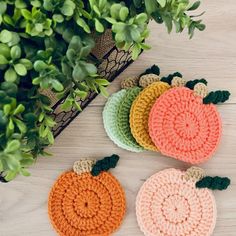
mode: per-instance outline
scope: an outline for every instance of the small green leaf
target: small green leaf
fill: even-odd
[[[7,3],[3,1],[1,1],[0,4],[0,15],[4,14],[7,9]]]
[[[25,9],[22,9],[21,12],[23,16],[26,20],[32,20],[32,16],[31,12]]]
[[[9,115],[11,110],[11,105],[9,104],[7,104],[3,106],[3,110],[5,115]]]
[[[188,9],[188,11],[192,11],[195,10],[200,6],[201,2],[199,1],[197,1],[193,3]]]
[[[34,64],[34,68],[37,72],[41,72],[41,71],[46,69],[48,66],[46,63],[40,60],[36,61]]]
[[[101,23],[96,17],[95,19],[95,25],[96,31],[100,33],[104,32],[104,27]]]
[[[25,76],[27,74],[27,70],[25,66],[22,64],[18,64],[14,65],[14,68],[17,74],[21,76]]]
[[[20,174],[23,174],[21,175],[28,177],[26,176],[30,176],[30,174],[25,168],[21,168],[20,170]]]
[[[20,104],[16,107],[16,108],[13,113],[15,115],[22,113],[25,109],[24,105]]]
[[[4,177],[6,181],[10,181],[14,179],[16,177],[17,173],[17,171],[7,171],[7,173],[5,177]]]
[[[125,21],[129,14],[129,9],[126,7],[122,7],[119,12],[119,16],[122,21]]]
[[[4,29],[4,30],[1,31],[0,36],[0,41],[3,43],[9,43],[12,39],[12,33],[9,31]]]
[[[0,65],[7,65],[8,63],[8,61],[5,56],[0,54]]]
[[[163,9],[164,6],[165,8],[166,2],[167,0],[157,0],[157,1]]]
[[[15,82],[17,79],[17,75],[14,69],[10,67],[5,73],[4,75],[4,79],[9,82]]]
[[[6,147],[4,151],[4,152],[8,154],[8,153],[12,153],[16,151],[20,148],[20,144],[19,140],[12,140],[8,142]]]
[[[63,90],[64,88],[62,84],[57,80],[52,80],[52,86],[55,90],[59,92]]]
[[[22,134],[26,133],[27,129],[26,125],[20,120],[18,119],[14,119],[14,121],[16,125]]]
[[[15,6],[20,9],[28,7],[27,6],[27,4],[22,0],[16,0],[15,2]]]
[[[11,57],[13,60],[18,59],[21,57],[21,48],[17,45],[16,45],[12,47],[10,52],[11,56]]]
[[[60,14],[54,14],[53,16],[53,20],[59,23],[62,23],[64,21],[64,17]]]
[[[31,61],[27,59],[23,58],[19,60],[19,63],[24,65],[25,66],[27,70],[31,70],[33,66]]]

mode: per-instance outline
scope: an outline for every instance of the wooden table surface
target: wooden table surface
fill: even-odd
[[[103,128],[101,113],[106,100],[99,95],[80,116],[76,118],[56,140],[55,145],[49,150],[54,153],[54,157],[46,158],[39,158],[37,162],[30,170],[32,174],[30,178],[19,177],[13,182],[6,184],[0,184],[0,236],[51,236],[56,235],[49,222],[47,215],[47,198],[49,190],[58,175],[72,166],[73,162],[83,157],[94,157],[99,158],[114,153],[118,153],[121,157],[118,167],[111,172],[121,181],[126,193],[128,209],[124,222],[115,235],[122,236],[142,236],[136,221],[135,212],[135,197],[143,182],[151,175],[165,168],[171,167],[187,168],[186,164],[163,156],[157,153],[147,152],[137,154],[122,150],[114,145],[107,136]],[[234,0],[203,1],[201,9],[207,11],[203,18],[208,28],[203,32],[197,32],[192,40],[188,39],[187,34],[176,35],[173,31],[171,35],[166,34],[166,30],[162,25],[150,24],[151,34],[149,42],[152,46],[152,50],[144,53],[138,60],[116,79],[109,88],[109,93],[119,90],[120,80],[126,76],[137,75],[146,68],[155,63],[159,65],[163,75],[179,70],[188,79],[205,77],[209,82],[209,86],[212,90],[217,89],[230,89],[232,95],[230,100],[225,104],[218,106],[223,120],[223,136],[220,146],[212,159],[203,166],[209,175],[229,176],[232,181],[231,187],[226,191],[214,193],[217,201],[218,217],[214,236],[236,236],[236,119],[236,4]]]

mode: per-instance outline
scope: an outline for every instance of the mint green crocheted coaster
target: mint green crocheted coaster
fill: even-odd
[[[121,102],[119,103],[117,113],[117,123],[120,135],[121,138],[122,136],[122,140],[131,147],[133,147],[139,149],[140,149],[140,151],[144,150],[136,141],[133,136],[131,132],[129,120],[130,110],[133,102],[142,89],[138,87],[136,87],[128,89]]]
[[[109,97],[109,98],[104,108],[103,113],[103,121],[106,132],[109,137],[115,144],[121,148],[134,152],[139,152],[143,149],[136,145],[138,144],[133,145],[129,142],[127,142],[127,139],[123,137],[122,133],[120,131],[118,123],[118,112],[119,106],[124,100],[126,94],[128,90],[123,89]]]

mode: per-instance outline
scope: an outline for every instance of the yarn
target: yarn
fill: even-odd
[[[130,112],[130,122],[131,132],[134,137],[139,144],[146,149],[150,150],[157,151],[158,149],[153,143],[149,135],[148,126],[149,113],[153,105],[158,97],[169,89],[170,87],[167,83],[161,82],[155,82],[146,88],[141,92],[139,94],[133,103]]]
[[[205,98],[208,94],[208,90],[207,85],[206,85],[203,83],[197,83],[194,87],[194,94],[203,98]]]
[[[143,151],[143,147],[142,149],[136,142],[133,143],[130,139],[127,143],[127,138],[123,138],[125,137],[121,131],[120,133],[120,128],[118,118],[118,111],[120,107],[120,105],[124,100],[126,93],[130,90],[127,90],[123,89],[109,97],[103,111],[103,122],[105,130],[110,139],[118,146],[124,149],[134,152],[139,152]],[[127,126],[130,131],[130,128],[128,124],[129,122],[129,118],[126,124],[126,125],[123,129]],[[122,123],[126,123],[123,120]],[[126,134],[129,132],[125,132]]]
[[[196,80],[189,81],[186,83],[186,87],[190,89],[194,89],[194,86],[199,83],[204,83],[206,85],[209,83],[204,79],[194,79]]]
[[[160,70],[158,66],[154,64],[153,66],[147,69],[146,70],[145,72],[140,75],[140,77],[147,74],[155,74],[159,76],[160,74]]]
[[[211,92],[203,99],[203,103],[206,104],[214,103],[213,104],[223,103],[228,100],[230,96],[230,92],[228,91],[222,91],[218,90],[218,91]]]
[[[102,171],[107,171],[111,168],[115,168],[119,159],[119,156],[115,154],[112,155],[104,158],[105,159],[99,160],[98,160],[92,168],[91,174],[94,176],[98,176]]]
[[[161,80],[161,81],[169,84],[170,86],[174,77],[181,77],[182,78],[183,77],[181,73],[177,72],[176,72],[172,74],[171,74],[166,77],[162,77]]]
[[[175,78],[174,76],[171,82],[171,86],[174,87],[181,87],[185,86],[186,82],[186,80],[184,78],[175,76]]]
[[[73,166],[73,171],[78,174],[79,174],[87,172],[91,172],[92,170],[93,165],[96,163],[96,160],[86,159],[82,159],[80,160],[75,162]]]
[[[124,89],[132,88],[136,86],[138,86],[139,81],[139,77],[127,77],[129,78],[124,78],[126,79],[122,80],[121,84],[121,88]]]
[[[211,104],[205,106],[202,102],[202,98],[194,95],[194,91],[184,87],[180,87],[178,88],[173,88],[164,93],[155,103],[151,110],[149,118],[149,133],[154,143],[160,150],[162,154],[193,164],[201,163],[207,161],[217,149],[221,136],[221,120],[218,112],[215,106]]]
[[[148,74],[141,76],[139,80],[139,86],[143,88],[145,88],[152,84],[152,83],[160,81],[160,77],[158,75],[154,74]]]
[[[197,188],[208,188],[214,190],[223,190],[227,189],[230,184],[230,179],[226,177],[222,177],[224,178],[218,176],[214,177],[207,176],[197,182],[196,185]]]
[[[216,206],[215,199],[211,191],[207,189],[197,189],[195,186],[195,182],[185,180],[184,176],[186,172],[172,168],[161,171],[148,178],[139,191],[136,200],[136,210],[137,220],[141,230],[147,236],[208,236],[212,235],[216,221]]]
[[[126,210],[125,194],[119,182],[114,176],[107,172],[102,172],[99,176],[94,177],[89,173],[84,173],[79,175],[72,171],[70,171],[62,174],[57,180],[51,190],[48,201],[48,213],[53,226],[60,236],[89,236],[87,235],[105,236],[109,235],[115,231],[121,224]]]
[[[187,170],[184,176],[184,177],[186,180],[190,180],[195,181],[195,182],[200,180],[201,179],[205,176],[205,172],[202,168],[194,166],[193,166],[188,169]]]

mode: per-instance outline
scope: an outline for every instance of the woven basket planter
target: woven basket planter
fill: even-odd
[[[131,57],[131,53],[123,50],[118,49],[115,45],[114,40],[113,42],[111,31],[107,30],[103,35],[95,38],[96,44],[95,48],[92,52],[92,56],[94,59],[99,61],[98,71],[101,76],[105,78],[110,82],[112,81],[133,62]],[[55,137],[59,135],[63,130],[76,116],[81,112],[73,108],[69,111],[62,111],[61,106],[64,100],[65,99],[57,100],[54,93],[47,92],[47,94],[51,99],[53,106],[53,117],[57,124],[53,129],[53,133]],[[82,109],[82,110],[97,96],[97,92],[90,92],[86,99],[82,101],[83,100],[78,101]]]

